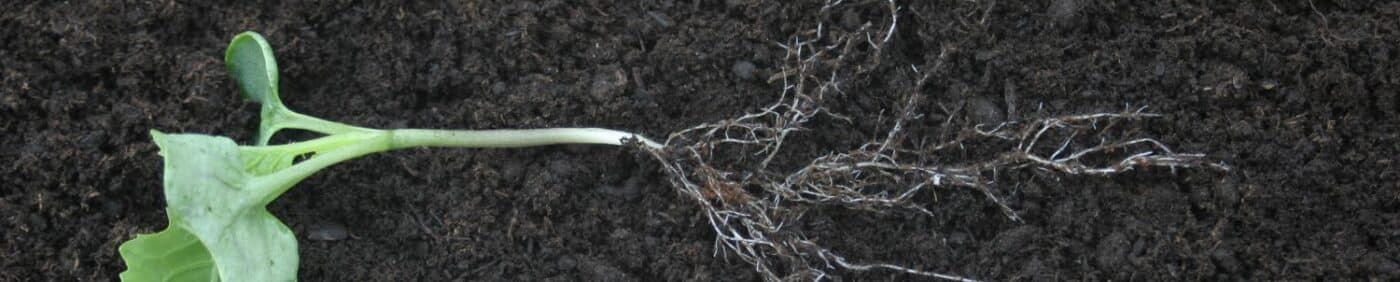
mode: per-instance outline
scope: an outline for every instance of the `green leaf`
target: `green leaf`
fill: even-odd
[[[167,204],[168,227],[159,233],[139,236],[122,244],[119,251],[128,268],[120,276],[125,281],[295,281],[298,262],[296,238],[284,224],[265,209],[267,205],[298,182],[331,165],[376,152],[424,146],[469,147],[513,147],[568,143],[618,144],[620,138],[636,135],[603,129],[559,129],[460,131],[430,130],[383,130],[357,127],[304,115],[289,110],[281,103],[278,92],[278,69],[271,49],[261,35],[247,31],[231,41],[226,57],[229,71],[246,97],[263,105],[257,146],[241,147],[227,137],[192,134],[166,134],[152,130],[151,134],[164,159],[164,193]],[[328,135],[317,139],[272,146],[265,145],[273,132],[283,128],[304,129]]]
[[[123,245],[123,259],[148,257],[181,252],[165,250],[185,248],[182,233],[195,238],[206,249],[223,281],[295,281],[298,261],[296,240],[293,234],[285,225],[266,210],[265,206],[270,200],[266,187],[250,187],[254,176],[244,171],[245,164],[241,149],[231,140],[225,137],[193,134],[167,134],[152,130],[152,135],[165,160],[164,188],[170,225],[166,231],[152,236],[140,237]],[[127,260],[128,270],[133,278],[144,278],[148,275],[164,274],[165,279],[179,275],[187,265],[168,261],[143,259],[135,261]],[[291,185],[295,183],[278,183],[269,185]],[[134,255],[128,258],[126,252]]]
[[[231,41],[226,53],[225,61],[227,69],[236,82],[245,97],[266,106],[280,106],[281,102],[278,93],[279,70],[272,49],[266,40],[256,32],[249,31],[238,35]]]
[[[273,135],[281,129],[292,128],[302,129],[329,134],[357,131],[362,132],[370,130],[303,115],[292,111],[280,101],[279,80],[279,72],[274,52],[267,41],[256,32],[249,31],[238,35],[231,41],[226,52],[225,61],[229,74],[235,81],[243,95],[250,100],[261,104],[260,125],[254,144],[259,146],[267,145]]]
[[[218,274],[208,250],[196,237],[180,228],[168,228],[157,234],[139,235],[133,240],[123,243],[119,248],[119,253],[128,266],[128,270],[119,274],[122,281],[219,281]]]
[[[266,145],[276,131],[282,128],[278,117],[285,108],[280,100],[279,87],[279,72],[274,53],[268,42],[259,33],[248,31],[236,36],[230,43],[226,52],[225,61],[229,73],[235,81],[243,95],[250,100],[261,104],[261,112],[260,127],[255,141],[256,145]]]

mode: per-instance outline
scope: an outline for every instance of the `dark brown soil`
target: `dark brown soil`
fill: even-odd
[[[1388,1],[1214,1],[1212,5],[1175,1],[944,1],[900,1],[899,30],[880,68],[826,106],[872,126],[843,131],[810,130],[799,137],[815,150],[842,151],[880,136],[909,79],[904,66],[925,64],[947,49],[945,71],[931,78],[920,112],[943,114],[940,106],[965,107],[969,120],[991,122],[1036,115],[1089,113],[1145,105],[1167,117],[1143,123],[1144,130],[1182,151],[1203,152],[1236,168],[1230,172],[1148,171],[1107,178],[1054,178],[1031,173],[1008,173],[998,189],[1027,220],[1009,223],[974,192],[946,192],[929,204],[936,216],[863,214],[839,209],[815,211],[806,218],[809,236],[855,259],[889,262],[988,280],[1238,280],[1395,279],[1400,276],[1400,107],[1400,3]],[[784,52],[775,45],[821,22],[833,28],[889,23],[883,2],[847,1],[841,9],[820,13],[821,3],[788,4],[783,1],[624,1],[601,0],[391,5],[338,1],[331,3],[184,4],[161,1],[40,1],[0,4],[0,230],[0,281],[111,280],[124,268],[116,249],[123,240],[165,228],[160,161],[147,130],[217,134],[250,141],[256,126],[256,105],[241,100],[221,63],[227,40],[243,30],[261,31],[272,42],[282,68],[283,98],[292,108],[315,116],[373,127],[494,128],[585,126],[631,130],[657,137],[703,122],[719,120],[772,103],[782,86],[768,81]],[[271,207],[300,237],[304,281],[586,280],[755,280],[751,266],[715,250],[714,234],[693,203],[675,192],[652,160],[634,151],[598,145],[502,150],[419,149],[371,156],[333,167],[304,182]],[[880,271],[836,275],[864,280],[906,280],[913,277]],[[345,228],[347,240],[311,240],[328,226]]]

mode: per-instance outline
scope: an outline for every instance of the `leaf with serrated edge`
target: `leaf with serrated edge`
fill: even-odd
[[[166,134],[152,130],[152,135],[165,160],[164,189],[168,205],[167,215],[171,223],[166,232],[177,229],[193,236],[207,249],[220,277],[225,281],[290,281],[295,279],[298,261],[296,240],[292,232],[281,222],[266,210],[262,195],[258,195],[244,185],[253,177],[243,170],[244,164],[238,147],[230,138],[193,134]],[[128,273],[169,273],[178,266],[166,264],[150,265],[128,261]],[[134,254],[153,241],[144,241],[139,239],[128,242]],[[159,242],[162,246],[174,240]]]
[[[168,228],[156,234],[139,235],[134,239],[119,246],[119,253],[128,266],[128,270],[119,274],[122,281],[220,281],[208,250],[191,234],[180,228]]]

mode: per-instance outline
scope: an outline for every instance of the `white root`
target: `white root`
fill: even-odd
[[[971,189],[1001,209],[1010,221],[1021,221],[1015,210],[997,196],[994,181],[998,171],[1028,169],[1063,176],[1109,176],[1146,168],[1200,168],[1223,171],[1230,169],[1199,154],[1179,154],[1157,140],[1144,137],[1120,138],[1109,130],[1119,124],[1159,117],[1140,108],[1118,112],[1076,115],[976,126],[958,131],[952,138],[927,146],[916,146],[905,140],[909,133],[908,122],[917,118],[924,83],[941,64],[944,53],[933,67],[910,67],[923,76],[907,95],[885,137],[845,152],[816,157],[799,168],[787,172],[774,168],[772,162],[784,155],[783,146],[809,123],[821,117],[850,122],[849,118],[828,111],[821,104],[828,95],[843,95],[842,78],[859,76],[879,63],[880,50],[895,34],[899,8],[890,0],[888,29],[870,28],[869,24],[854,31],[840,32],[818,25],[814,32],[777,45],[787,51],[781,70],[768,81],[782,81],[784,87],[776,102],[755,112],[730,119],[698,125],[669,135],[662,149],[647,149],[680,193],[698,203],[716,235],[716,251],[727,258],[732,255],[749,264],[768,282],[799,278],[818,280],[831,276],[826,271],[866,271],[879,269],[957,281],[971,281],[963,277],[885,263],[856,263],[786,227],[802,219],[803,212],[813,206],[838,206],[860,211],[908,211],[933,216],[915,196],[933,189]],[[934,156],[956,149],[965,149],[968,144],[1003,149],[985,160],[957,164],[898,157],[902,154]],[[871,44],[869,55],[850,51],[853,44]],[[822,8],[823,14],[839,7],[843,1],[833,0]],[[716,156],[739,158],[716,165]],[[1099,140],[1095,145],[1083,145],[1092,139]],[[857,64],[854,71],[846,65]]]

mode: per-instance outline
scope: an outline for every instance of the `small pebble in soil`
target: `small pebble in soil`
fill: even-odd
[[[598,190],[605,195],[618,198],[624,200],[636,200],[640,194],[640,190],[638,186],[625,184],[619,185],[603,184],[605,185],[600,185]]]
[[[947,243],[954,245],[961,245],[968,242],[971,238],[969,234],[961,232],[955,232],[947,236]]]
[[[1239,273],[1242,269],[1239,261],[1235,258],[1235,254],[1231,251],[1226,249],[1216,249],[1211,255],[1211,259],[1226,273]]]
[[[659,25],[664,28],[671,26],[671,22],[669,18],[664,14],[658,12],[652,11],[648,11],[647,14]]]
[[[333,241],[342,240],[348,237],[348,231],[344,225],[337,223],[319,223],[317,224],[312,224],[309,228],[307,238],[316,241]]]
[[[507,88],[506,84],[503,82],[495,82],[491,87],[491,93],[499,95],[500,94],[502,94],[506,92]]]
[[[991,100],[979,97],[976,97],[969,99],[969,113],[973,120],[981,124],[995,124],[1004,121],[1003,111],[996,106]]]
[[[752,62],[746,61],[741,60],[734,63],[731,70],[736,76],[743,80],[750,80],[754,78],[756,67]]]
[[[1103,238],[1098,242],[1096,261],[1098,266],[1103,269],[1112,270],[1118,270],[1123,264],[1128,257],[1130,249],[1130,242],[1125,233],[1121,232],[1115,232]]]
[[[1264,79],[1260,84],[1261,88],[1265,90],[1273,90],[1279,86],[1279,82],[1275,80],[1271,79]]]
[[[615,65],[601,66],[594,76],[590,90],[590,95],[599,101],[608,101],[622,94],[626,88],[625,87],[629,81],[624,71],[619,67]]]
[[[1227,181],[1221,184],[1219,189],[1216,189],[1216,196],[1222,206],[1232,206],[1240,201],[1239,186],[1238,181],[1232,181]]]
[[[106,143],[107,137],[105,131],[100,130],[96,130],[85,135],[79,139],[78,144],[81,147],[87,149],[92,149],[97,148]]]
[[[1378,256],[1373,256],[1369,259],[1371,262],[1372,270],[1378,273],[1393,275],[1400,275],[1400,264],[1393,260],[1382,256],[1376,255]]]
[[[120,201],[107,199],[102,201],[102,210],[107,214],[112,215],[116,215],[121,213],[123,209],[123,205]]]
[[[571,257],[567,256],[562,256],[564,257],[559,258],[556,262],[557,267],[562,270],[574,270],[577,264],[577,261]]]
[[[28,219],[29,227],[31,231],[38,232],[47,229],[47,222],[45,218],[39,214],[35,213],[36,214],[30,214]]]

